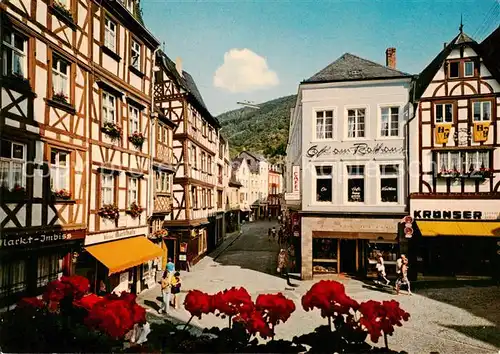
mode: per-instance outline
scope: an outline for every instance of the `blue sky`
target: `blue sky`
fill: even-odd
[[[146,25],[156,37],[165,43],[165,51],[174,61],[176,57],[182,58],[183,69],[192,74],[210,111],[214,115],[239,107],[236,101],[247,100],[259,103],[283,96],[296,93],[299,82],[311,76],[346,52],[385,64],[385,48],[397,47],[397,69],[411,73],[419,73],[442,48],[445,41],[449,41],[457,34],[461,14],[463,14],[464,31],[478,41],[482,40],[500,24],[500,0],[473,0],[427,1],[393,0],[292,1],[269,0],[265,1],[197,1],[141,0]]]

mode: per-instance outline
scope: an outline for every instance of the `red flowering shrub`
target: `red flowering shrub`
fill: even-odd
[[[190,290],[186,296],[184,302],[184,308],[189,312],[193,318],[195,316],[201,319],[201,314],[208,314],[214,312],[213,303],[213,297],[203,292],[196,290]]]
[[[285,297],[281,292],[277,294],[262,294],[257,297],[256,302],[256,309],[261,311],[267,321],[271,324],[273,328],[280,322],[286,322],[291,315],[295,310],[295,305],[293,301]]]
[[[238,315],[246,314],[250,314],[253,310],[254,306],[252,299],[247,290],[242,287],[238,288],[232,287],[231,289],[227,289],[214,295],[213,296],[213,304],[214,310],[218,311],[219,314],[231,317]]]
[[[46,304],[45,303],[45,302],[40,299],[36,297],[30,297],[28,298],[23,298],[18,302],[17,306],[23,308],[27,307],[36,308],[44,308]]]
[[[344,285],[338,282],[329,280],[321,280],[321,281],[313,285],[309,291],[302,297],[302,305],[305,311],[308,311],[317,308],[321,310],[321,317],[332,317],[336,315],[349,314],[352,308],[355,312],[360,305],[354,300],[346,295]]]
[[[244,313],[234,318],[234,322],[239,322],[243,324],[247,332],[251,335],[255,335],[259,334],[263,339],[274,336],[274,332],[269,323],[266,319],[264,313],[255,309],[250,313]]]
[[[67,296],[70,296],[74,299],[78,299],[82,297],[88,292],[89,288],[89,282],[87,278],[77,275],[72,276],[62,276],[60,280],[55,280],[49,283],[44,294],[43,295],[43,299],[48,302],[53,302],[57,303]]]
[[[96,294],[92,293],[81,298],[73,301],[73,305],[79,307],[81,307],[89,311],[94,307],[94,305],[105,299],[102,297],[97,296]]]
[[[399,307],[399,303],[395,300],[379,302],[378,301],[368,300],[370,301],[364,302],[360,305],[359,311],[362,315],[359,322],[368,332],[372,341],[376,343],[382,334],[391,335],[394,333],[394,325],[402,326],[402,320],[408,321],[410,315]]]

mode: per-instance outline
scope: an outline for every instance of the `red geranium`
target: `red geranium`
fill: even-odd
[[[227,289],[214,295],[213,298],[213,304],[214,310],[218,310],[219,314],[225,315],[230,317],[243,314],[249,314],[254,310],[254,305],[250,295],[247,290],[242,287],[239,288],[233,287],[231,289]]]
[[[196,316],[201,319],[201,315],[210,313],[214,312],[213,301],[213,297],[203,292],[196,290],[190,290],[185,298],[184,305],[185,309],[190,312],[191,316]]]
[[[49,283],[44,294],[43,295],[43,299],[48,302],[58,302],[67,296],[71,296],[75,299],[79,299],[87,293],[89,289],[89,282],[87,278],[80,276],[75,275],[73,276],[62,276],[60,280],[55,280]]]
[[[245,313],[234,318],[234,321],[243,323],[246,329],[250,335],[255,335],[259,334],[264,339],[274,336],[274,331],[266,320],[264,314],[260,311],[254,309],[251,313]]]
[[[376,343],[382,334],[392,335],[394,331],[394,325],[402,326],[401,320],[408,321],[410,315],[399,307],[399,303],[395,300],[379,302],[374,300],[370,300],[362,303],[359,308],[359,312],[363,315],[359,322],[369,333],[372,341]]]
[[[285,297],[281,292],[277,294],[262,294],[257,297],[256,302],[256,309],[262,312],[265,318],[273,327],[277,325],[281,321],[286,322],[291,315],[295,310],[295,305],[293,301]]]
[[[45,302],[40,299],[36,297],[25,297],[20,300],[17,305],[18,307],[25,308],[29,307],[34,308],[44,308],[46,304]]]
[[[89,311],[99,302],[104,300],[104,298],[102,297],[97,296],[97,295],[93,293],[80,298],[82,299],[75,300],[73,301],[73,305],[84,308],[88,311]]]
[[[309,291],[302,297],[302,307],[307,311],[317,308],[321,310],[321,317],[331,317],[343,314],[349,314],[352,308],[355,312],[360,305],[354,300],[346,295],[344,285],[338,282],[329,280],[321,280],[321,281],[313,285]]]

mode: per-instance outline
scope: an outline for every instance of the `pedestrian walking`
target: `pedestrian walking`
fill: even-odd
[[[396,267],[396,271],[398,274],[398,280],[397,278],[395,289],[396,287],[396,294],[399,295],[401,287],[401,285],[406,285],[407,287],[408,295],[412,295],[410,284],[408,277],[408,260],[404,254],[398,259]]]
[[[378,278],[377,282],[380,284],[386,283],[384,284],[387,285],[391,282],[386,277],[386,272],[383,258],[382,254],[379,253],[377,256],[377,262],[376,266],[378,277]]]
[[[175,309],[179,309],[179,305],[178,294],[180,293],[181,285],[181,281],[180,274],[179,272],[175,272],[173,277],[172,279],[171,298],[172,304]]]
[[[291,286],[295,286],[290,282],[289,272],[289,268],[288,270],[289,264],[289,257],[287,251],[284,249],[280,249],[280,251],[278,255],[278,264],[277,271],[280,275],[282,277],[286,278],[287,282],[287,285]]]
[[[167,269],[171,272],[174,272],[175,270],[175,265],[172,260],[172,258],[168,258],[166,268]]]
[[[283,229],[281,226],[278,232],[278,242],[280,246],[281,246],[284,240],[284,234]]]
[[[269,221],[271,221],[271,213],[268,214]]]
[[[268,230],[268,241],[271,241],[272,231],[272,230],[270,227]]]
[[[170,298],[172,285],[172,281],[173,273],[168,271],[168,267],[164,272],[162,277],[161,284],[162,304],[159,310],[158,311],[160,314],[164,313],[168,313],[170,308]]]
[[[276,228],[273,226],[271,230],[271,234],[274,242],[276,240],[277,232],[276,233]]]

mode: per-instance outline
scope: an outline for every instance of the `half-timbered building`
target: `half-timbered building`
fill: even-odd
[[[92,55],[89,39],[91,1],[78,0],[54,1],[15,0],[0,3],[1,68],[0,81],[1,92],[0,101],[0,182],[1,186],[0,199],[0,301],[4,306],[22,295],[36,295],[50,281],[64,274],[73,274],[74,262],[83,242],[87,220],[87,154],[88,142],[87,137],[89,101],[88,79],[90,71],[89,59]]]
[[[190,74],[182,70],[181,60],[177,59],[175,63],[164,53],[160,51],[156,57],[156,62],[159,69],[155,76],[154,97],[156,108],[160,109],[168,118],[176,124],[173,137],[173,145],[174,163],[176,167],[173,183],[173,194],[172,219],[164,221],[164,227],[175,241],[169,249],[169,254],[175,254],[175,259],[183,267],[186,262],[196,262],[207,252],[209,216],[216,212],[215,196],[217,181],[216,161],[218,152],[219,122],[210,113],[206,107],[195,83]]]
[[[412,262],[414,275],[440,274],[445,275],[476,274],[489,274],[498,273],[500,256],[500,133],[499,129],[500,109],[500,74],[498,58],[498,51],[500,44],[500,28],[480,44],[463,32],[461,26],[459,34],[451,40],[419,76],[413,89],[413,99],[415,107],[415,116],[408,125],[410,214],[415,221],[414,234],[409,239],[408,252]]]

